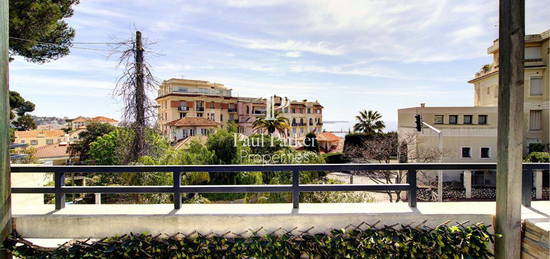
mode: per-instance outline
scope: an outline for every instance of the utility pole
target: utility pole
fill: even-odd
[[[135,70],[136,74],[135,85],[135,106],[136,118],[134,128],[135,126],[135,136],[133,145],[134,145],[133,151],[134,161],[136,160],[144,154],[145,147],[144,130],[146,122],[145,119],[145,109],[144,105],[146,96],[145,97],[144,80],[144,62],[143,53],[144,51],[142,41],[141,32],[136,30],[135,49]]]
[[[7,236],[11,231],[12,226],[11,221],[11,197],[10,174],[9,147],[9,97],[9,77],[8,68],[9,64],[8,43],[9,34],[8,19],[9,14],[8,9],[8,0],[0,0],[0,88],[0,242],[3,242]],[[9,256],[4,252],[0,251],[0,258],[6,258]]]
[[[496,218],[495,231],[497,235],[495,249],[496,258],[520,258],[521,252],[521,213],[523,136],[524,118],[523,110],[524,106],[524,73],[523,69],[524,60],[525,19],[524,14],[525,0],[499,0],[499,81],[498,104],[497,159]]]
[[[421,123],[426,126],[438,134],[438,148],[439,154],[438,159],[438,163],[442,163],[443,153],[443,140],[442,131],[436,128],[425,122]],[[438,170],[438,202],[443,202],[443,170]]]

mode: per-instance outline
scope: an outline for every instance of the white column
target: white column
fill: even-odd
[[[543,174],[542,170],[534,170],[535,181],[536,195],[535,194],[536,199],[542,199],[543,178]]]
[[[100,205],[101,203],[101,193],[95,193],[95,204],[96,204]]]
[[[469,199],[472,197],[471,186],[472,186],[472,182],[471,178],[472,174],[471,170],[464,170],[463,176],[464,188],[465,188],[466,198]]]

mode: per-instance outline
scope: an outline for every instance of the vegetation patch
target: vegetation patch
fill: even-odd
[[[14,255],[20,258],[298,258],[302,257],[319,258],[446,258],[489,258],[493,256],[489,247],[494,242],[494,237],[489,231],[488,227],[482,224],[470,225],[458,224],[454,226],[441,225],[435,228],[407,226],[386,226],[379,228],[363,223],[358,226],[349,226],[344,229],[335,229],[327,233],[310,234],[311,230],[301,231],[280,229],[271,233],[259,234],[262,229],[244,234],[227,233],[223,235],[203,234],[195,232],[188,234],[177,234],[172,236],[143,234],[131,234],[118,237],[105,238],[95,242],[85,241],[77,241],[69,242],[57,248],[45,248],[37,246],[21,238],[16,234],[5,240],[4,247]]]

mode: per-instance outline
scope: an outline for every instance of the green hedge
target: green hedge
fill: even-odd
[[[313,258],[460,258],[487,258],[492,257],[489,247],[494,238],[486,226],[480,224],[465,226],[460,224],[455,226],[443,225],[435,228],[403,226],[399,227],[387,226],[382,228],[364,227],[351,227],[346,229],[334,230],[327,234],[311,234],[307,232],[294,231],[302,234],[293,234],[292,231],[281,230],[260,236],[257,231],[246,237],[230,233],[225,235],[205,235],[194,233],[187,235],[179,234],[172,236],[141,234],[133,234],[102,239],[96,242],[72,242],[58,248],[48,249],[35,246],[23,239],[12,236],[3,244],[14,255],[20,258],[223,258],[299,258],[304,255]]]
[[[523,160],[526,162],[545,163],[546,163],[550,162],[550,153],[548,152],[532,152]]]
[[[335,152],[337,153],[328,153],[323,155],[323,159],[324,158],[326,163],[329,164],[333,164],[348,163],[352,161],[346,157],[345,156],[344,154],[340,152]]]

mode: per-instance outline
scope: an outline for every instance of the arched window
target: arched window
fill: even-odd
[[[313,125],[313,120],[311,117],[309,120],[309,124],[310,126]]]

